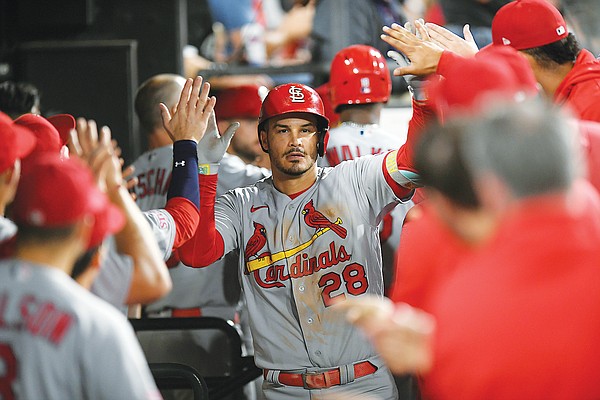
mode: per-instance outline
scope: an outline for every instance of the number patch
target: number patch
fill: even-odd
[[[338,292],[343,284],[345,285],[345,292],[351,295],[356,296],[365,293],[368,287],[368,280],[363,266],[357,263],[353,263],[346,266],[340,274],[336,272],[330,272],[322,276],[319,280],[319,287],[323,288],[322,295],[323,302],[326,307],[328,307],[334,304],[336,298],[345,299],[346,295],[343,291]]]

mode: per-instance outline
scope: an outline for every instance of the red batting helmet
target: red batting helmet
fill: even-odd
[[[260,111],[258,128],[259,138],[260,139],[260,130],[266,130],[264,126],[270,118],[291,113],[308,113],[317,116],[317,127],[319,134],[319,142],[317,146],[318,154],[323,157],[325,150],[326,137],[329,129],[329,121],[325,114],[323,101],[315,90],[308,86],[297,83],[288,83],[276,87],[269,92],[262,104]]]
[[[341,50],[337,53],[331,63],[329,84],[332,103],[335,110],[342,105],[387,102],[390,96],[392,88],[390,74],[385,59],[377,49],[366,45],[352,45]]]

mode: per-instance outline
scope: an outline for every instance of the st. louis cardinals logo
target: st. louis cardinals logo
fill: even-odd
[[[301,88],[296,86],[291,85],[288,91],[290,95],[290,101],[294,103],[302,103],[305,101],[305,97],[303,92]]]
[[[334,232],[342,239],[346,238],[347,234],[347,230],[339,224],[342,222],[339,217],[335,223],[326,218],[323,214],[314,209],[313,200],[310,200],[305,206],[301,213],[304,215],[304,220],[306,224],[310,227],[316,228],[317,230],[327,228],[331,229]]]
[[[247,242],[244,254],[246,261],[255,256],[258,258],[267,256],[270,253],[266,252],[259,255],[258,254],[263,248],[267,242],[266,232],[265,227],[261,224],[253,221],[254,229],[253,234]]]
[[[304,221],[307,226],[317,229],[309,240],[291,249],[277,252],[272,254],[268,251],[261,251],[267,243],[267,236],[265,227],[261,223],[253,222],[254,232],[246,244],[244,254],[246,265],[246,271],[249,273],[276,263],[287,258],[294,257],[314,243],[317,238],[329,231],[333,232],[342,239],[347,238],[347,230],[341,225],[343,221],[338,217],[335,222],[331,221],[320,212],[314,208],[313,200],[310,200],[303,208],[301,212],[304,217]]]

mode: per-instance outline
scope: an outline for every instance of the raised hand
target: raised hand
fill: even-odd
[[[468,23],[463,28],[464,39],[445,28],[433,23],[426,23],[425,25],[429,34],[431,41],[437,44],[446,50],[448,50],[464,57],[472,57],[478,52],[478,48],[472,35]]]
[[[170,137],[174,142],[180,140],[193,140],[198,143],[204,135],[207,129],[208,121],[216,103],[216,97],[209,97],[210,85],[208,82],[203,83],[203,78],[198,76],[194,79],[187,79],[173,114],[172,116],[169,109],[164,103],[160,103],[161,114],[163,125]]]
[[[230,125],[222,135],[218,131],[214,113],[209,116],[207,132],[199,143],[197,148],[198,160],[198,164],[216,164],[220,162],[224,155],[235,132],[240,125],[239,122],[235,122]]]
[[[112,142],[110,129],[105,126],[101,128],[99,134],[95,121],[78,118],[77,121],[76,129],[71,131],[71,139],[69,144],[70,154],[78,157],[84,161],[90,168],[96,178],[97,184],[100,189],[105,192],[109,192],[119,187],[123,184],[123,178],[121,170],[121,161],[119,157],[120,150],[116,146],[116,142]]]
[[[418,20],[415,23],[416,29],[415,34],[399,24],[392,24],[391,27],[383,26],[384,34],[381,35],[381,39],[392,46],[404,55],[409,61],[406,66],[400,66],[394,70],[394,75],[399,76],[410,75],[423,76],[435,73],[440,58],[444,49],[430,40],[427,30],[422,22]]]

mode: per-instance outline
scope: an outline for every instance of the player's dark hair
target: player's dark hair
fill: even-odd
[[[24,82],[5,81],[5,82],[0,83],[0,110],[14,119],[23,114],[30,113],[34,108],[39,109],[40,103],[40,95],[38,90],[34,85]]]
[[[414,157],[415,166],[424,184],[438,191],[460,206],[471,209],[478,208],[480,204],[474,190],[472,177],[465,163],[461,143],[463,132],[459,126],[443,126],[437,123],[432,123],[426,128],[416,146]]]
[[[551,69],[564,64],[575,61],[581,50],[581,47],[573,33],[569,33],[568,36],[558,41],[539,47],[523,50],[523,52],[533,57],[542,68]]]
[[[96,246],[83,253],[75,262],[71,274],[72,279],[76,279],[87,270],[90,266],[93,259],[99,250],[100,246]]]
[[[16,238],[17,241],[17,245],[24,244],[34,244],[42,242],[60,242],[72,235],[75,229],[75,225],[71,225],[64,227],[55,227],[51,228],[26,225],[17,223],[18,231]]]

